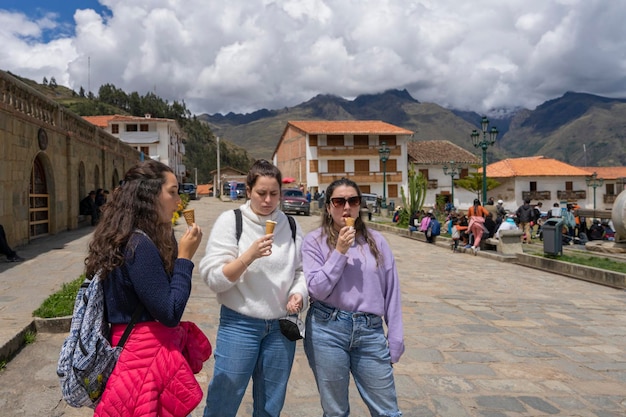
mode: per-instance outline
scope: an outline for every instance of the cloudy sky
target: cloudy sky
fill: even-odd
[[[415,99],[488,114],[492,109],[519,107],[533,108],[570,90],[612,97],[626,97],[626,0],[203,0],[1,0],[0,9],[0,69],[41,82],[45,76],[77,91],[82,87],[97,94],[99,86],[108,82],[127,92],[152,93],[169,100],[184,100],[192,113],[250,112],[262,108],[275,109],[296,105],[319,94],[331,94],[351,99],[359,95],[406,88]]]

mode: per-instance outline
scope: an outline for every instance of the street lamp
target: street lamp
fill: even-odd
[[[459,173],[458,169],[459,169],[458,165],[453,161],[449,161],[449,167],[448,165],[444,165],[443,167],[444,175],[448,175],[451,176],[451,205],[454,209],[454,177]]]
[[[383,164],[383,197],[381,203],[381,208],[385,209],[387,208],[386,197],[386,162],[388,161],[390,153],[390,149],[387,145],[385,141],[381,143],[381,148],[379,148],[379,154],[380,160]]]
[[[490,145],[494,145],[498,134],[497,128],[493,127],[488,131],[489,120],[484,116],[481,121],[481,126],[483,135],[481,141],[479,132],[477,130],[473,130],[470,136],[473,144],[477,148],[482,148],[482,204],[486,204],[487,194],[487,185],[486,162],[486,153],[487,149]]]
[[[589,186],[593,188],[593,207],[594,213],[596,209],[596,188],[597,188],[603,185],[604,181],[605,180],[601,178],[597,178],[597,173],[593,171],[593,174],[585,179],[587,185],[589,188]]]

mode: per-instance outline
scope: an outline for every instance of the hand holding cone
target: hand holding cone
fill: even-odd
[[[195,221],[195,213],[194,209],[187,209],[182,211],[183,215],[188,226],[192,226]]]
[[[355,220],[357,219],[350,217],[346,217],[345,220],[346,226],[352,227],[353,228],[355,224]]]
[[[272,220],[266,220],[266,234],[270,234],[273,233],[275,226],[276,226],[277,222]]]

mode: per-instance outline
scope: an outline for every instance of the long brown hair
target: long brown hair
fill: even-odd
[[[322,215],[322,235],[326,235],[327,243],[331,251],[336,247],[338,236],[339,233],[333,227],[334,223],[333,219],[327,209],[330,208],[331,198],[335,188],[342,186],[352,187],[356,190],[359,197],[362,198],[362,194],[357,184],[352,180],[344,178],[333,181],[326,190],[325,199],[325,209]],[[379,265],[381,260],[381,255],[373,238],[371,237],[365,224],[362,220],[360,216],[357,216],[355,223],[356,236],[363,236],[369,247],[372,254]]]
[[[89,245],[88,255],[85,260],[85,272],[88,277],[93,277],[98,271],[104,279],[112,270],[124,264],[124,250],[131,236],[136,229],[143,231],[155,244],[159,252],[166,271],[171,274],[175,258],[177,254],[177,248],[171,223],[163,223],[160,219],[159,212],[160,208],[158,198],[162,191],[162,187],[166,180],[166,173],[173,173],[172,169],[164,164],[153,160],[149,160],[138,164],[129,170],[106,204],[102,206],[102,212],[98,223],[95,229],[93,238]]]

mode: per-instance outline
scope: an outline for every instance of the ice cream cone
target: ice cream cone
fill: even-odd
[[[272,220],[266,220],[266,234],[270,234],[273,233],[275,226],[276,226],[277,222]]]
[[[194,209],[187,209],[182,211],[182,213],[188,226],[192,226],[195,221],[195,213]]]
[[[346,225],[350,227],[354,227],[355,221],[357,219],[350,217],[346,217],[345,219]]]

